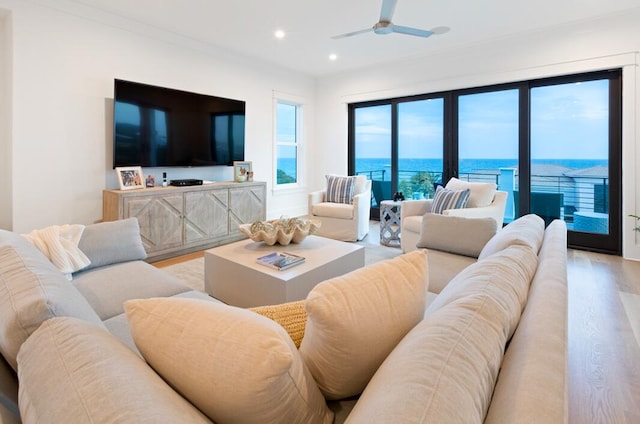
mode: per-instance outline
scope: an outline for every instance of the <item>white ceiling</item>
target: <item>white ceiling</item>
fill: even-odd
[[[34,0],[61,9],[73,9],[93,12],[93,16],[123,26],[165,31],[176,37],[233,51],[302,72],[312,76],[322,76],[373,65],[433,54],[452,49],[491,41],[515,35],[547,30],[564,24],[586,21],[640,7],[638,0],[443,0],[437,1],[415,0],[398,0],[393,19],[394,24],[427,29],[446,25],[452,29],[445,34],[422,38],[399,34],[379,35],[368,33],[349,38],[334,40],[332,36],[371,27],[379,20],[381,0],[111,0]],[[288,35],[280,41],[273,36],[276,29],[283,29]],[[333,52],[339,59],[333,62],[327,57]]]

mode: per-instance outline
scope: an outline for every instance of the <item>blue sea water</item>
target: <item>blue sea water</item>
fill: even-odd
[[[462,159],[459,164],[459,174],[496,171],[502,168],[509,168],[517,166],[519,160],[515,159]],[[442,159],[399,159],[399,171],[404,172],[429,171],[438,173],[442,172]],[[378,171],[374,176],[379,178],[381,174],[380,171],[385,170],[384,175],[384,180],[390,180],[391,176],[390,159],[386,158],[368,158],[364,159],[357,159],[356,164],[357,173],[372,172]],[[599,166],[607,166],[608,160],[604,159],[600,160],[566,159],[534,159],[531,164],[541,164],[556,165],[574,169],[584,169]],[[278,162],[278,168],[283,170],[290,175],[294,175],[295,171],[295,159],[280,158]]]

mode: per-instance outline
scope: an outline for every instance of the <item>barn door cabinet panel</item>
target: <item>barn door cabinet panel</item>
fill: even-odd
[[[135,217],[139,222],[143,243],[150,260],[157,260],[247,238],[238,229],[238,225],[266,219],[266,183],[262,182],[237,183],[233,182],[222,182],[204,185],[185,187],[159,187],[125,191],[115,190],[103,190],[103,221],[110,221]]]

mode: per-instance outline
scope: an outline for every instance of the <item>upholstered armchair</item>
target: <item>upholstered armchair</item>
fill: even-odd
[[[371,181],[364,176],[343,177],[328,175],[326,189],[310,193],[308,197],[308,218],[321,221],[321,226],[315,234],[320,236],[343,241],[360,241],[369,233],[369,218],[371,202]]]
[[[493,218],[497,224],[497,228],[501,228],[503,223],[508,193],[496,190],[496,185],[491,183],[475,183],[462,181],[452,178],[445,188],[452,190],[463,190],[468,188],[470,192],[469,199],[466,207],[454,209],[445,209],[441,213],[446,216],[454,216],[470,218]],[[424,200],[407,200],[402,202],[401,211],[401,248],[405,253],[416,249],[416,244],[420,238],[422,229],[422,219],[424,214],[433,212],[434,198]]]

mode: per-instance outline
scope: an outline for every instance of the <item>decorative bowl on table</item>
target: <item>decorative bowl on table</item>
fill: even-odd
[[[249,224],[241,224],[238,229],[255,242],[263,242],[269,245],[273,245],[278,242],[281,245],[287,245],[291,243],[300,243],[309,235],[314,233],[321,225],[322,222],[298,218],[282,218],[268,221],[259,221]]]

